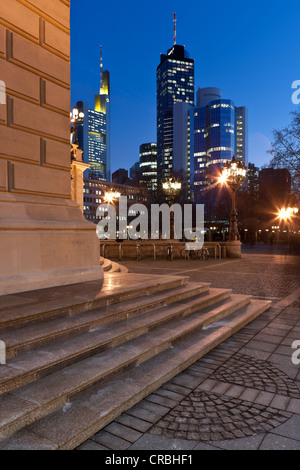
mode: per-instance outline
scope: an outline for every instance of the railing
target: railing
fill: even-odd
[[[123,257],[123,249],[122,244],[119,244],[119,260],[121,261]]]
[[[103,258],[107,258],[107,256],[114,257],[118,257],[120,261],[127,257],[137,257],[137,249],[136,242],[130,243],[130,244],[118,242],[114,243],[109,241],[106,243],[101,244],[101,251]],[[167,249],[168,254],[168,242],[162,242],[161,240],[156,242],[153,241],[148,243],[141,243],[139,249],[139,258],[142,254],[142,250],[145,258],[156,260],[158,259],[158,255],[163,256]],[[210,250],[214,249],[214,258],[219,259],[226,258],[226,245],[222,243],[210,242],[205,242],[203,246]],[[186,260],[190,259],[189,251],[185,251],[185,242],[172,244],[171,250],[173,259],[178,257]]]
[[[153,259],[156,260],[156,246],[154,242],[153,247]]]

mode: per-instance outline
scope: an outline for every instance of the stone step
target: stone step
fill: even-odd
[[[105,258],[103,263],[102,266],[103,270],[106,272],[111,270],[112,266],[112,261]]]
[[[37,323],[41,323],[50,319],[59,318],[84,312],[100,307],[119,303],[133,299],[142,298],[160,292],[180,287],[187,284],[189,278],[186,276],[157,276],[151,275],[141,276],[138,281],[135,274],[129,274],[125,276],[120,273],[106,273],[104,278],[103,285],[99,285],[99,281],[91,281],[76,285],[76,296],[74,296],[74,286],[62,286],[55,289],[44,289],[19,295],[9,295],[0,297],[0,332],[9,331]]]
[[[3,396],[2,405],[5,412],[2,418],[1,439],[16,433],[0,443],[0,450],[9,449],[44,448],[53,449],[73,449],[104,427],[124,412],[165,383],[258,316],[270,306],[270,301],[251,300],[248,304],[229,314],[225,318],[203,329],[199,329],[199,315],[193,314],[174,323],[172,330],[167,327],[158,334],[156,330],[148,333],[142,337],[134,340],[126,346],[119,347],[120,354],[116,356],[109,355],[110,367],[121,357],[124,364],[131,362],[139,366],[126,371],[121,376],[116,377],[92,390],[80,397],[78,393],[91,382],[91,375],[95,384],[95,376],[100,374],[100,368],[107,368],[108,364],[103,364],[106,353],[90,359],[40,380],[37,384],[25,386],[14,392]],[[151,350],[156,343],[156,354],[150,353],[148,345],[152,334]],[[185,336],[188,329],[190,334],[178,343],[178,339]],[[9,417],[9,410],[14,406],[14,412]],[[141,364],[141,356],[145,362]]]
[[[103,382],[107,382],[123,372],[140,364],[166,350],[182,339],[200,329],[208,322],[208,315],[203,320],[200,312],[196,312],[186,317],[177,319],[156,329],[149,331],[145,334],[120,345],[77,363],[43,378],[34,383],[28,384],[2,396],[1,401],[2,406],[10,403],[12,396],[21,403],[29,401],[31,405],[29,414],[27,407],[16,416],[14,408],[11,412],[11,416],[9,420],[9,411],[5,414],[6,423],[0,422],[0,440],[8,433],[14,432],[28,424],[29,420],[35,420],[50,413],[49,410],[54,411],[86,393],[92,388]],[[9,410],[9,405],[5,408]]]
[[[123,265],[119,265],[120,271],[120,273],[128,273],[128,271],[129,271],[127,267]]]
[[[22,355],[9,361],[7,365],[2,367],[2,373],[0,379],[0,394],[6,393],[26,384],[37,380],[53,372],[97,354],[102,351],[110,349],[146,333],[151,329],[158,328],[174,320],[196,312],[202,312],[198,323],[202,327],[228,314],[232,311],[250,302],[251,296],[237,296],[229,297],[231,291],[215,289],[203,296],[181,301],[172,305],[158,308],[113,324],[105,326],[89,333],[82,334],[75,338],[31,352]],[[212,303],[217,304],[214,308],[208,308]]]
[[[76,336],[106,325],[110,323],[114,323],[145,311],[192,297],[207,293],[208,296],[200,299],[204,306],[212,297],[212,301],[219,295],[219,291],[208,293],[209,284],[188,283],[188,284],[178,288],[174,291],[173,289],[160,293],[139,298],[129,302],[100,308],[79,314],[63,317],[50,321],[36,324],[17,330],[3,332],[0,339],[6,343],[6,355],[7,359],[12,358],[23,352],[38,348],[44,345],[51,344]]]
[[[112,272],[120,272],[120,265],[117,263],[112,261],[111,263],[111,267],[109,271]]]

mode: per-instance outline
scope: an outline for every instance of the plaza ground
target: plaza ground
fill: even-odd
[[[258,245],[251,247],[244,247],[242,259],[176,260],[123,260],[122,264],[128,268],[129,272],[148,274],[190,276],[190,280],[196,282],[210,282],[213,287],[228,288],[237,294],[251,294],[254,298],[270,300],[272,307],[255,320],[121,416],[87,441],[79,446],[78,450],[214,450],[225,449],[300,450],[300,365],[292,363],[293,342],[300,339],[300,256],[294,252],[290,255],[283,246]]]

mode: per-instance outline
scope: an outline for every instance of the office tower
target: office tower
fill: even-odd
[[[89,169],[85,173],[85,177],[107,181],[111,181],[111,166],[110,143],[110,75],[108,71],[102,71],[102,53],[101,55],[101,69],[100,92],[95,97],[94,109],[89,109],[88,104],[81,101],[77,102],[77,108],[84,113],[84,118],[82,123],[78,125],[78,135],[79,145],[83,152],[83,161],[91,165]]]
[[[130,179],[134,180],[135,179],[139,179],[140,175],[140,162],[138,161],[131,167],[129,171],[130,177]]]
[[[166,54],[161,54],[160,63],[157,68],[157,150],[158,172],[158,178],[159,182],[173,171],[173,140],[174,136],[173,119],[173,106],[175,103],[184,102],[194,106],[194,60],[188,57],[188,54],[184,47],[176,44],[176,36],[175,34],[173,47],[168,50]]]
[[[221,98],[221,91],[217,88],[206,88],[202,89],[198,89],[196,107],[190,110],[190,121],[194,123],[189,134],[190,140],[190,146],[193,147],[194,167],[194,196],[196,201],[207,204],[212,207],[218,204],[218,196],[217,179],[222,169],[223,165],[227,160],[231,160],[233,156],[247,163],[248,153],[248,145],[247,134],[248,122],[247,109],[244,107],[237,108],[232,100],[225,99]]]
[[[190,137],[193,133],[193,120],[190,119],[190,112],[193,108],[190,104],[183,102],[174,103],[173,112],[174,137],[173,138],[173,171],[176,176],[180,178],[183,186],[186,199],[193,200],[194,174],[194,158],[191,158],[194,152],[193,150],[194,146],[194,139]]]
[[[247,172],[246,185],[246,189],[249,196],[251,196],[251,200],[255,201],[256,200],[258,199],[259,193],[259,168],[254,165],[254,164],[249,162],[248,165]]]
[[[236,110],[236,159],[239,161],[243,161],[247,166],[248,162],[248,111],[246,107],[237,107]]]
[[[140,146],[140,160],[139,165],[141,177],[140,175],[140,183],[147,185],[148,191],[155,191],[157,188],[157,143],[145,143]]]

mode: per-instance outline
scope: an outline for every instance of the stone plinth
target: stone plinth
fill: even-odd
[[[49,3],[42,0],[0,2],[0,81],[5,83],[6,96],[0,103],[0,295],[34,289],[103,278],[99,257],[99,244],[93,224],[85,220],[79,207],[71,197],[70,121],[70,35],[69,2],[65,0],[53,0]]]
[[[241,258],[241,249],[242,243],[239,241],[227,241],[226,244],[227,256],[231,258]]]

